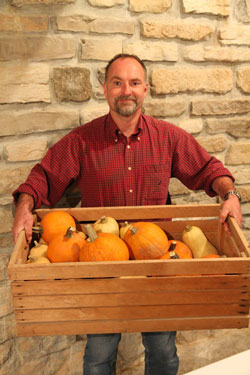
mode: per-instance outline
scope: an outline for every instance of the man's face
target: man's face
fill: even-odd
[[[142,105],[147,93],[148,85],[145,81],[145,74],[143,68],[138,61],[132,58],[120,58],[112,63],[109,69],[107,80],[104,85],[104,93],[111,110],[124,117],[128,117],[141,110]]]

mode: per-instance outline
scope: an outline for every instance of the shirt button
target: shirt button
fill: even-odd
[[[118,139],[116,137],[115,142],[118,142]]]
[[[140,141],[140,137],[138,135],[137,140]]]
[[[129,189],[129,192],[132,193],[133,191],[133,189]]]
[[[132,169],[132,167],[128,167],[128,170],[131,171]]]
[[[130,149],[130,145],[127,145],[127,148]]]

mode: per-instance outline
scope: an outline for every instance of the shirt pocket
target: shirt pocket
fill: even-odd
[[[143,166],[142,170],[143,174],[143,182],[144,180],[142,198],[144,204],[165,204],[167,200],[168,188],[170,176],[170,173],[165,165],[159,164],[152,164]]]

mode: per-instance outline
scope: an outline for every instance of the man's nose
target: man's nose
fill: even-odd
[[[124,82],[123,87],[122,85],[123,92],[122,90],[123,94],[123,95],[128,96],[131,94],[131,88],[129,84],[130,83]]]

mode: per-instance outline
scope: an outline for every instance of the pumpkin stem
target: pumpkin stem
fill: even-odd
[[[185,229],[185,232],[190,232],[192,230],[192,226],[188,225],[187,225]]]
[[[84,225],[85,228],[88,236],[90,240],[90,242],[94,242],[98,237],[97,233],[96,232],[92,226],[91,224],[88,224]]]
[[[33,226],[32,228],[32,232],[40,234],[44,233],[43,232],[43,228],[40,226]]]
[[[73,234],[76,230],[77,229],[71,226],[67,229],[67,230],[64,236],[64,237],[68,238],[72,238],[73,236]]]
[[[179,259],[180,257],[179,258],[178,253],[177,255],[175,251],[177,244],[177,242],[176,241],[172,241],[168,251],[169,251],[170,255],[169,253],[171,259]]]
[[[100,219],[100,223],[103,224],[107,223],[107,221],[108,221],[106,216],[102,216]]]
[[[126,221],[122,223],[121,226],[124,227],[128,225],[128,221]]]
[[[138,229],[131,225],[129,229],[134,236],[138,231]]]

